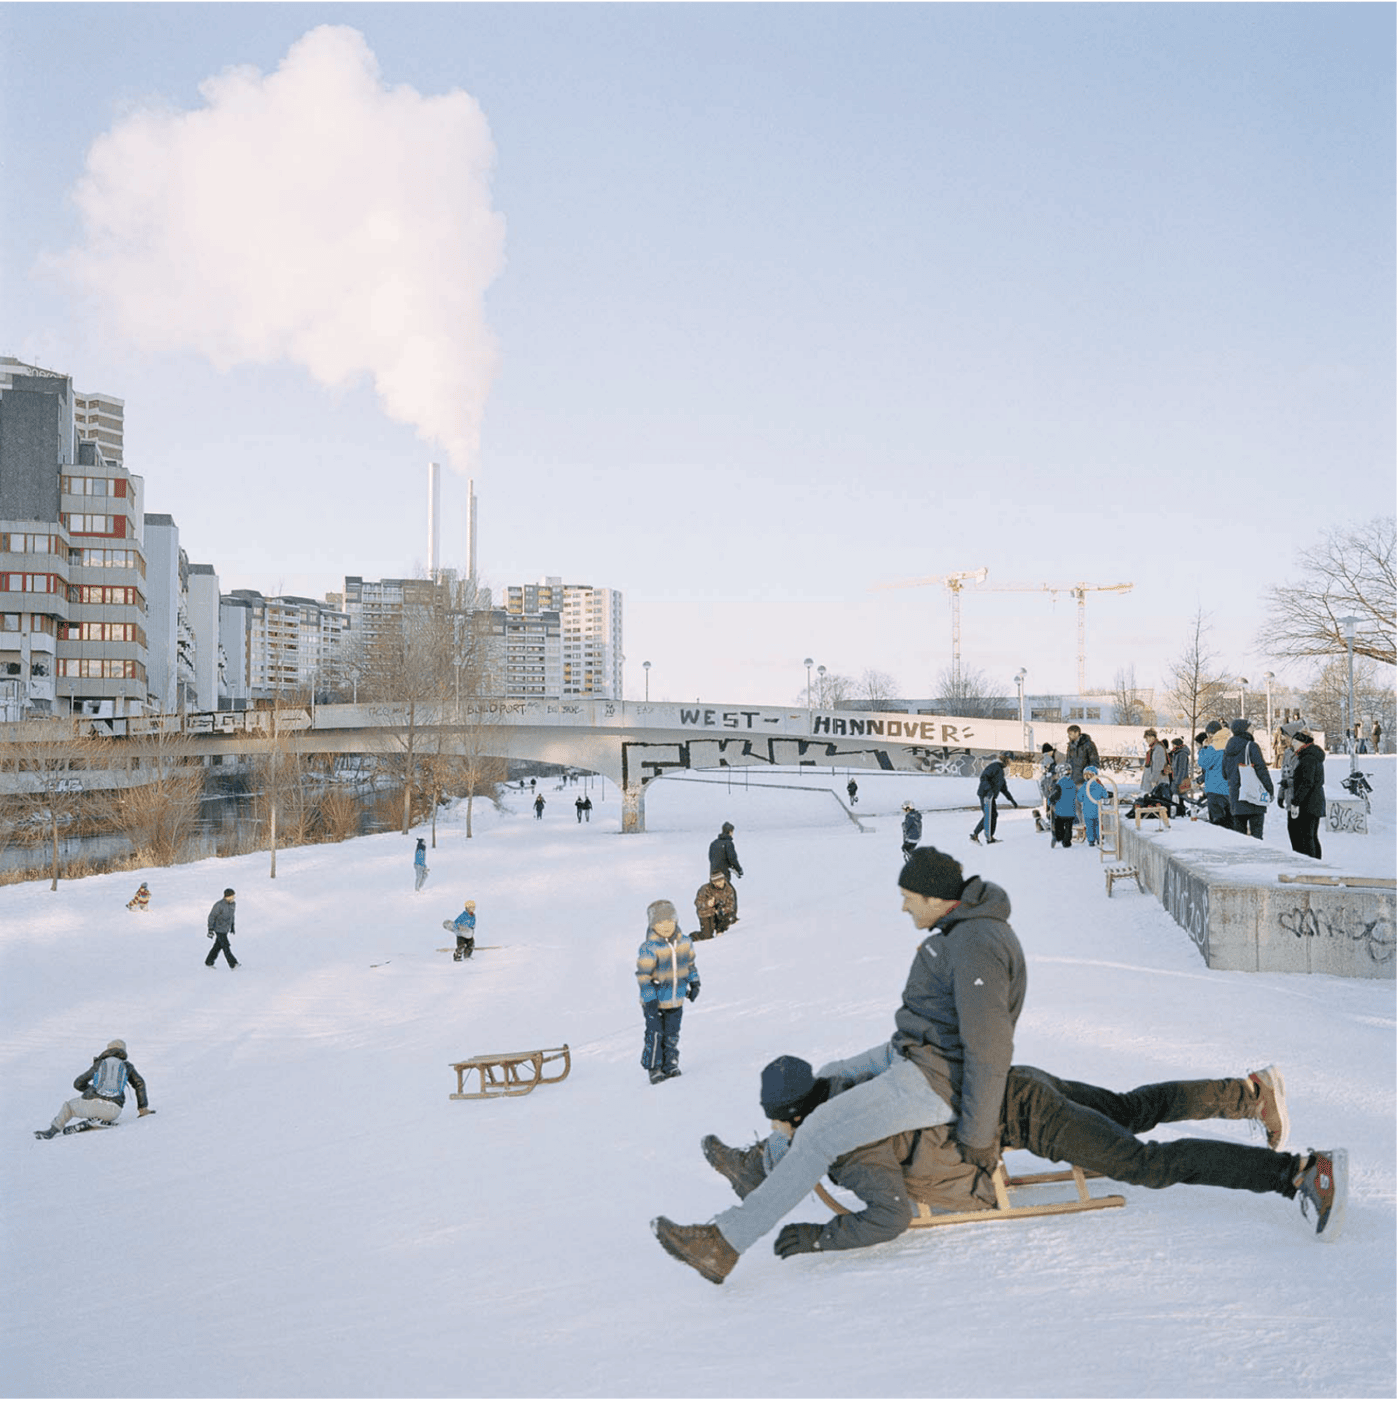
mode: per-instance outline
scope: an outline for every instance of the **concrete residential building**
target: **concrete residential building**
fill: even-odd
[[[559,621],[557,662],[551,655],[545,663],[545,695],[567,698],[620,698],[622,694],[622,596],[620,591],[588,585],[565,585],[560,577],[547,577],[534,584],[507,587],[504,608],[512,627],[507,632],[506,678],[507,695],[539,694],[531,690],[516,690],[518,674],[512,671],[510,640],[542,637],[547,645],[553,634],[546,621],[554,613]],[[520,628],[534,619],[542,626]]]
[[[243,646],[247,698],[253,700],[297,700],[309,702],[315,694],[327,688],[337,674],[341,649],[349,624],[348,616],[326,603],[298,596],[266,597],[255,590],[241,589],[221,599],[221,623],[225,615],[225,607],[241,600],[246,608],[246,631],[240,638],[237,627],[244,620],[230,617],[230,631],[220,633],[226,659],[232,647]]]
[[[103,454],[100,437],[85,438],[76,434],[74,393],[70,377],[0,357],[0,683],[0,706],[23,715],[65,711],[107,717],[141,714],[147,705],[146,563],[143,544],[143,480]]]

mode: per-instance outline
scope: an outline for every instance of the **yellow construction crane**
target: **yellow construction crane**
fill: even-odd
[[[954,675],[960,675],[960,595],[967,580],[979,585],[986,577],[988,572],[985,566],[974,570],[933,576],[873,586],[878,589],[892,589],[939,585],[948,589],[951,597],[953,661]]]
[[[988,590],[1016,592],[1050,592],[1054,596],[1063,591],[1071,595],[1077,600],[1077,654],[1079,694],[1084,694],[1086,683],[1085,620],[1085,594],[1091,591],[1128,592],[1135,586],[1131,583],[1122,583],[1111,585],[1094,585],[1080,582],[1072,585],[1028,584],[997,584],[986,586]]]

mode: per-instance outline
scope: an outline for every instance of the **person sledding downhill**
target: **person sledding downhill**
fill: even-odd
[[[460,961],[471,958],[475,945],[476,907],[474,900],[466,900],[461,914],[453,920],[443,922],[444,928],[456,936],[456,947],[453,954],[454,961]]]
[[[136,1093],[139,1117],[153,1113],[148,1104],[145,1081],[127,1057],[126,1044],[120,1039],[114,1039],[93,1060],[91,1065],[74,1080],[74,1087],[80,1094],[64,1103],[47,1129],[34,1131],[35,1138],[48,1139],[64,1132],[70,1121],[95,1122],[100,1125],[110,1125],[116,1122],[125,1103],[125,1091],[128,1084]]]

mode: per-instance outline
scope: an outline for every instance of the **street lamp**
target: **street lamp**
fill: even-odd
[[[1272,682],[1275,678],[1275,674],[1270,671],[1262,675],[1266,688],[1266,728],[1269,735],[1273,734],[1271,688]]]
[[[819,678],[818,689],[818,694],[819,704],[826,706],[828,703],[825,688],[825,677],[828,669],[823,665],[819,665],[817,669]]]
[[[1355,773],[1357,768],[1353,717],[1354,697],[1354,645],[1355,629],[1359,619],[1354,616],[1347,616],[1340,620],[1345,630],[1348,648],[1348,684],[1347,707],[1347,748],[1351,758],[1350,764],[1351,772]]]
[[[1025,680],[1027,671],[1023,666],[1014,677],[1018,688],[1018,708],[1020,721],[1024,728],[1026,721],[1025,694]]]
[[[644,661],[643,664],[645,683],[645,700],[649,701],[649,672],[652,664],[648,661]]]
[[[812,704],[811,691],[811,669],[813,665],[813,659],[808,657],[803,660],[807,675],[806,691],[807,697],[807,708],[810,712]]]
[[[1239,716],[1244,719],[1248,719],[1247,713],[1245,709],[1246,701],[1246,694],[1245,689],[1247,686],[1248,680],[1245,676],[1241,676],[1237,679],[1237,683],[1240,687],[1240,701]]]

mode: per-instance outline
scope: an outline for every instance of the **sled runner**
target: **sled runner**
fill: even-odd
[[[458,1089],[448,1097],[455,1099],[490,1098],[527,1094],[539,1085],[561,1081],[567,1077],[571,1068],[570,1049],[565,1043],[562,1047],[514,1053],[483,1054],[450,1065],[457,1074]],[[545,1068],[561,1060],[564,1068],[557,1074],[545,1075]],[[466,1090],[466,1078],[474,1073],[477,1077],[478,1090]]]
[[[911,1228],[938,1227],[962,1223],[1003,1221],[1018,1218],[1058,1215],[1125,1206],[1125,1199],[1120,1195],[1091,1196],[1086,1185],[1086,1178],[1098,1178],[1104,1175],[1075,1166],[1066,1170],[1007,1176],[1003,1166],[998,1165],[992,1180],[998,1206],[953,1213],[933,1212],[926,1204],[915,1202],[916,1213],[910,1223]],[[1077,1199],[1033,1205],[1012,1206],[1009,1189],[1072,1181],[1077,1189]],[[822,1185],[818,1184],[815,1190],[819,1198],[839,1215],[850,1211],[832,1198]]]

